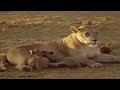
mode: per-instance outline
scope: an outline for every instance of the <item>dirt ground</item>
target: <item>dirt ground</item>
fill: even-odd
[[[80,23],[84,20],[90,20],[94,22],[95,23],[101,23],[102,27],[99,31],[99,40],[107,42],[112,42],[113,48],[112,54],[118,56],[119,56],[120,52],[120,12],[118,11],[108,11],[110,12],[104,11],[54,11],[28,11],[15,11],[0,11],[0,54],[3,54],[7,52],[8,48],[18,45],[21,45],[31,43],[36,43],[40,41],[38,40],[44,40],[59,39],[69,35],[71,33],[69,29],[70,25],[80,25]],[[13,70],[9,70],[4,72],[0,72],[0,79],[120,79],[120,64],[109,63],[111,64],[106,63],[105,65],[104,63],[104,67],[98,68],[91,68],[87,67],[77,68],[54,68],[44,69],[40,71],[28,72],[20,71],[15,69]]]

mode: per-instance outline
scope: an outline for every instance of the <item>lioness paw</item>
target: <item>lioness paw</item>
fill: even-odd
[[[97,63],[89,65],[91,68],[96,68],[103,67],[103,64],[99,63]]]
[[[120,57],[116,57],[115,55],[114,60],[119,63],[120,63]]]

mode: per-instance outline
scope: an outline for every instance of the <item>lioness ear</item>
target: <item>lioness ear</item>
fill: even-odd
[[[51,55],[53,55],[53,52],[50,52]]]
[[[75,26],[71,26],[70,29],[73,33],[75,33],[79,31]]]
[[[92,27],[96,28],[96,30],[104,29],[103,28],[103,26],[101,22],[96,24]]]
[[[88,20],[86,22],[84,19],[83,24],[84,25],[92,25],[92,22]]]

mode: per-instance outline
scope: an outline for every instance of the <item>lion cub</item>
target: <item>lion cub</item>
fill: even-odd
[[[30,50],[31,58],[28,60],[27,65],[31,66],[32,68],[33,69],[40,70],[44,68],[48,68],[49,60],[46,58],[42,57],[42,53],[38,50],[34,51],[36,50]]]
[[[39,70],[50,67],[57,67],[55,68],[59,67],[65,63],[63,62],[58,62],[56,58],[54,61],[50,61],[52,60],[48,58],[45,56],[49,56],[53,57],[53,53],[51,52],[46,51],[34,50],[30,50],[31,57],[29,59],[27,63],[27,65],[31,67],[33,71],[33,69]]]
[[[61,62],[61,60],[56,56],[54,54],[51,50],[51,52],[45,51],[41,51],[42,56],[49,59],[50,62],[53,63]]]

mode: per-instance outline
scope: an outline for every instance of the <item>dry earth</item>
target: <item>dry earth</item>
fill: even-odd
[[[111,12],[101,11],[88,11],[90,12],[78,11],[80,12],[74,11],[69,12],[61,11],[45,12],[41,11],[37,12],[25,12],[17,11],[19,12],[7,11],[1,11],[0,14],[0,54],[2,54],[6,53],[8,48],[18,45],[20,45],[28,43],[36,43],[40,41],[38,40],[44,40],[57,39],[62,38],[70,34],[69,27],[72,25],[80,25],[81,21],[86,20],[90,20],[94,22],[95,23],[101,23],[102,27],[99,31],[99,39],[103,41],[109,42],[112,41],[113,43],[113,50],[112,54],[115,55],[119,56],[120,52],[120,12],[110,11]],[[67,68],[55,68],[45,69],[41,71],[28,72],[24,72],[16,70],[9,70],[4,72],[0,72],[0,79],[120,79],[120,64],[116,64],[112,63],[114,64],[104,64],[104,67],[100,68],[90,68],[86,67],[80,68],[71,68],[73,69]]]

